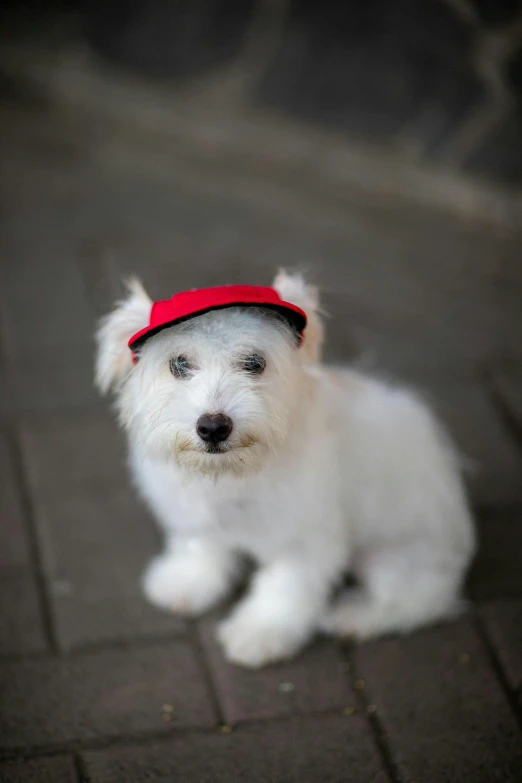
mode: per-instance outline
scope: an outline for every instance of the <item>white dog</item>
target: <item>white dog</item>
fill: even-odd
[[[456,613],[462,581],[475,549],[473,526],[461,479],[458,457],[442,427],[415,394],[351,371],[324,367],[319,360],[323,331],[318,312],[317,292],[299,277],[280,273],[273,284],[281,297],[305,310],[309,320],[301,347],[286,322],[263,309],[236,307],[209,312],[163,330],[146,342],[135,365],[127,344],[133,333],[147,326],[152,302],[137,281],[131,284],[129,296],[103,321],[98,334],[97,383],[102,392],[115,389],[120,420],[129,435],[131,469],[136,485],[165,532],[165,550],[146,570],[143,584],[146,595],[156,605],[173,612],[194,615],[204,612],[230,592],[240,575],[242,555],[249,555],[258,564],[247,593],[217,629],[227,659],[251,668],[294,655],[318,630],[365,639],[389,632],[402,632]],[[360,585],[332,597],[348,571]]]

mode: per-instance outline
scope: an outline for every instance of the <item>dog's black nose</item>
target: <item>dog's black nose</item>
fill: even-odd
[[[219,413],[217,414],[205,414],[200,417],[197,423],[197,433],[203,441],[211,443],[217,443],[225,441],[231,434],[233,426],[232,420],[224,414]]]

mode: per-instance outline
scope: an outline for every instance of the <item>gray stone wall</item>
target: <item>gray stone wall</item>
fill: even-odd
[[[239,93],[238,100],[316,125],[337,129],[348,136],[391,148],[407,159],[425,160],[514,184],[522,181],[522,2],[518,0],[298,0],[197,0],[176,3],[161,0],[129,2],[93,2],[84,5],[85,35],[95,50],[110,61],[159,79],[174,78],[184,82],[211,70],[230,67],[242,72],[249,88]]]
[[[367,142],[390,151],[404,161],[434,164],[443,168],[518,187],[522,181],[522,0],[288,0],[75,0],[9,1],[4,3],[0,44],[13,41],[13,18],[16,32],[54,27],[76,37],[106,64],[190,92],[193,84],[209,78],[213,84],[235,87],[225,91],[228,104],[222,112],[248,108],[296,120],[307,126],[337,131],[347,140]]]

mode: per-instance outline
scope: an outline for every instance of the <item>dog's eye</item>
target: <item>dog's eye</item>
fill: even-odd
[[[249,373],[254,374],[258,374],[262,373],[266,366],[266,362],[264,358],[258,354],[254,354],[247,357],[241,362],[241,369]]]
[[[170,369],[172,373],[176,378],[183,379],[188,377],[191,373],[192,367],[186,357],[182,355],[177,357],[173,357],[170,361]]]

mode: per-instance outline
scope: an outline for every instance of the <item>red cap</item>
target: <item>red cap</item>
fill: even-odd
[[[128,343],[133,352],[148,339],[166,328],[211,311],[236,306],[251,306],[265,308],[278,312],[296,331],[301,337],[307,323],[307,317],[304,311],[295,305],[282,300],[275,288],[256,286],[223,286],[214,288],[198,289],[175,294],[171,299],[154,302],[152,306],[148,325],[132,336]]]

